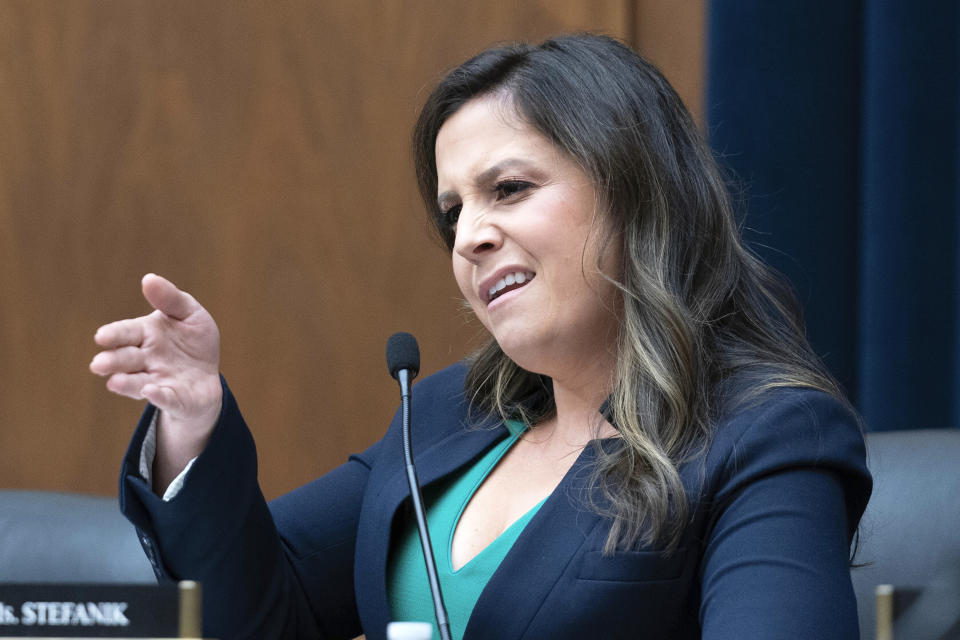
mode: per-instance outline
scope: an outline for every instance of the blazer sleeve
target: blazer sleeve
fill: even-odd
[[[711,454],[716,486],[712,494],[713,517],[701,565],[701,623],[703,640],[804,638],[858,640],[857,605],[850,580],[850,542],[870,494],[871,482],[865,464],[864,442],[857,420],[840,402],[821,392],[793,391],[777,401],[747,412],[720,433]]]
[[[120,483],[121,510],[134,523],[145,551],[159,579],[193,579],[203,585],[204,635],[222,638],[352,638],[361,633],[353,589],[354,542],[360,506],[370,467],[377,456],[378,444],[324,476],[267,505],[257,483],[257,463],[254,442],[227,384],[223,380],[223,409],[209,443],[188,474],[182,491],[168,503],[161,500],[139,474],[138,465],[141,444],[155,409],[149,405],[136,430],[122,468]]]

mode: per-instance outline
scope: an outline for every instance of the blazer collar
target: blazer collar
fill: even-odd
[[[498,640],[504,638],[521,638],[552,589],[557,585],[572,560],[595,528],[604,524],[604,518],[584,505],[591,465],[596,457],[595,442],[586,446],[562,480],[523,531],[483,590],[470,617],[464,636],[465,640]],[[606,449],[613,443],[608,440],[598,444]]]
[[[390,619],[390,608],[385,589],[389,549],[394,517],[403,502],[409,497],[400,438],[385,439],[384,445],[396,445],[395,453],[383,452],[383,456],[395,455],[397,462],[389,465],[391,470],[375,490],[375,495],[367,498],[374,508],[361,515],[361,523],[358,531],[357,550],[363,549],[364,558],[357,557],[355,580],[358,605],[366,636],[371,639],[384,637],[386,626]],[[497,419],[489,418],[476,427],[452,429],[448,434],[424,448],[419,448],[413,441],[413,453],[420,485],[425,486],[463,466],[485,451],[507,433],[507,426]]]
[[[590,466],[596,457],[595,442],[586,446],[565,476],[521,534],[481,594],[468,623],[464,638],[471,640],[480,639],[519,638],[592,530],[605,522],[602,517],[584,506],[585,492]],[[380,483],[372,503],[377,507],[363,517],[357,543],[358,549],[364,549],[364,559],[356,564],[355,580],[358,605],[368,638],[383,638],[390,614],[385,585],[391,533],[395,514],[409,494],[399,437],[383,442],[389,446],[396,444],[396,464],[391,464],[388,476]],[[487,450],[509,432],[500,418],[488,417],[474,427],[456,428],[423,449],[413,445],[418,478],[421,486],[425,486],[465,465]],[[619,440],[604,440],[599,443],[605,449],[622,445]],[[465,416],[450,415],[447,419],[466,424]]]

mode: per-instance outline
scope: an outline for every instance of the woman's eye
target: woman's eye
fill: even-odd
[[[496,184],[495,189],[498,199],[504,199],[518,194],[533,186],[531,183],[519,180],[506,180]]]
[[[441,215],[443,223],[446,227],[451,228],[455,227],[459,218],[463,206],[459,204],[451,207],[441,212]]]

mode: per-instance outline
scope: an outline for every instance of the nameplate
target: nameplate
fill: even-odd
[[[0,583],[0,637],[125,637],[177,637],[179,633],[179,595],[177,584],[152,585],[148,584],[57,584]]]

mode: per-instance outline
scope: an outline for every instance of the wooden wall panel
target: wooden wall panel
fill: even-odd
[[[679,94],[701,127],[705,123],[703,105],[706,40],[705,31],[707,0],[634,0],[630,6],[633,15],[630,21],[632,28],[631,40],[635,49],[660,68]]]
[[[0,487],[114,493],[119,463],[141,406],[106,392],[101,381],[87,372],[94,330],[100,323],[148,311],[138,291],[141,274],[159,272],[195,294],[217,318],[223,335],[223,366],[257,439],[264,492],[273,497],[332,467],[378,438],[397,405],[397,392],[384,367],[384,341],[393,330],[408,329],[420,337],[426,374],[464,355],[480,331],[463,314],[445,253],[428,239],[409,163],[408,138],[417,108],[441,71],[496,40],[538,38],[567,29],[591,29],[629,36],[629,3],[556,0],[510,3],[419,1],[246,2],[113,0],[5,0],[0,3]]]
[[[257,438],[264,493],[273,497],[328,470],[378,438],[397,405],[397,391],[384,366],[384,341],[394,330],[407,329],[420,337],[425,375],[467,354],[482,332],[462,309],[445,252],[429,238],[413,182],[407,140],[418,107],[441,72],[495,41],[541,38],[565,30],[596,30],[631,39],[688,95],[700,86],[699,71],[662,31],[671,13],[647,0],[548,0],[496,4],[442,0],[402,1],[248,2],[113,0],[2,0],[0,4],[0,487],[114,493],[119,464],[141,406],[105,392],[102,381],[87,372],[94,329],[104,322],[149,311],[139,292],[139,278],[148,270],[163,274],[198,297],[219,322],[223,338],[223,369]],[[691,47],[698,46],[695,28],[684,31]]]

